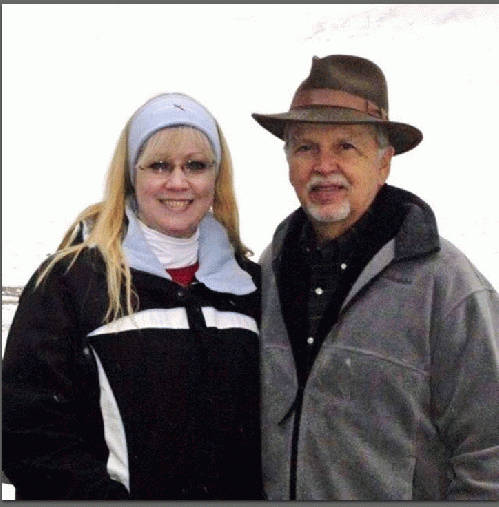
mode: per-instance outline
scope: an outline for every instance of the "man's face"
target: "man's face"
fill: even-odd
[[[337,237],[350,227],[364,214],[387,179],[394,150],[390,147],[380,150],[372,129],[367,126],[299,123],[290,127],[286,152],[290,173],[290,180],[301,203],[312,223],[320,241]]]

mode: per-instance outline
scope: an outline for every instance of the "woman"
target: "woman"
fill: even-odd
[[[257,320],[259,304],[258,269],[247,258],[248,251],[240,241],[229,154],[222,133],[210,113],[190,97],[180,94],[166,94],[153,98],[136,111],[122,133],[109,170],[104,201],[85,210],[66,234],[56,254],[44,264],[25,287],[9,334],[4,357],[3,386],[3,469],[16,488],[16,499],[261,499]]]

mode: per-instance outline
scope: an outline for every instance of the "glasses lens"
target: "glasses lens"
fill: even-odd
[[[199,160],[189,160],[183,166],[186,171],[187,172],[193,174],[203,172],[207,170],[211,165],[211,163],[207,161]]]
[[[162,175],[169,174],[172,170],[173,166],[170,163],[162,161],[157,161],[149,163],[146,167],[145,166],[146,171],[152,174]]]
[[[165,178],[172,174],[175,168],[175,164],[170,162],[160,161],[156,161],[148,164],[144,167],[138,166],[146,171],[149,175],[161,178]],[[213,161],[200,160],[196,159],[192,159],[187,161],[181,165],[182,170],[186,176],[193,176],[202,174],[212,167],[214,163]]]

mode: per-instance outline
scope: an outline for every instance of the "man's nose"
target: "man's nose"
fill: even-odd
[[[317,172],[324,173],[336,172],[339,168],[339,156],[331,150],[321,150],[317,155],[317,161],[316,159],[315,169]]]

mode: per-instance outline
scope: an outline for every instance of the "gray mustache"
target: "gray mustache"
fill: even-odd
[[[337,185],[345,187],[346,189],[350,189],[350,184],[344,176],[340,174],[336,174],[334,175],[330,175],[326,177],[320,176],[315,174],[307,184],[307,190],[313,189],[314,187],[332,185]]]

